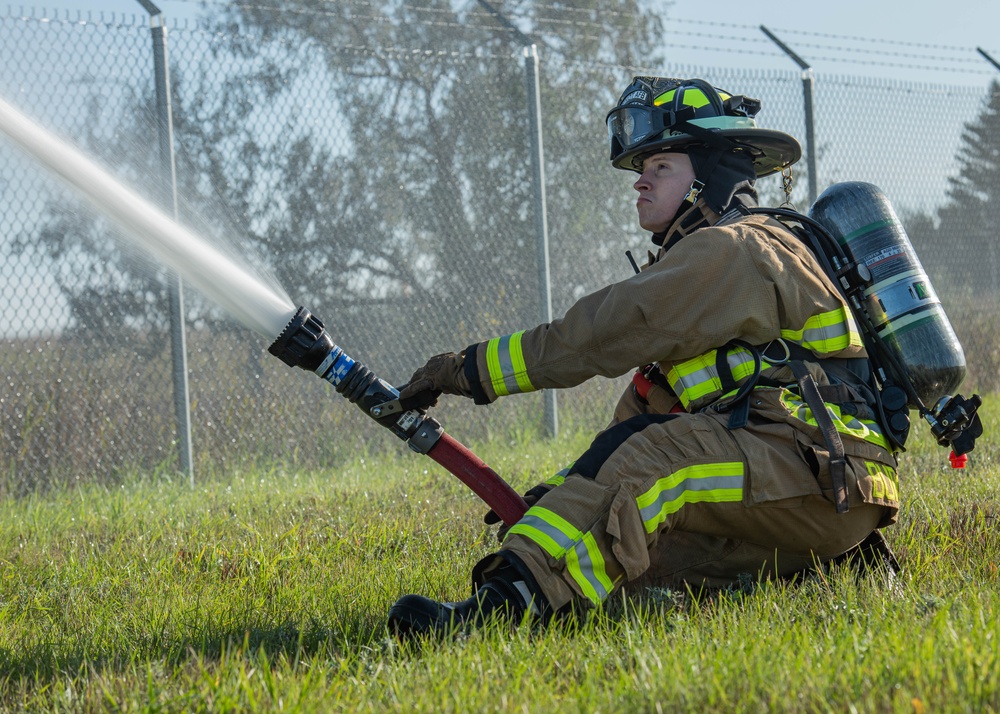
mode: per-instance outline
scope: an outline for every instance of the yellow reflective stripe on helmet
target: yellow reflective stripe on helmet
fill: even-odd
[[[716,365],[718,350],[712,350],[704,354],[673,366],[666,375],[670,386],[685,408],[698,399],[717,392],[721,394],[723,387]],[[733,376],[737,383],[751,376],[754,371],[754,356],[744,348],[736,347],[727,352],[727,361]],[[770,366],[763,362],[762,368]]]
[[[521,344],[521,340],[524,330],[510,335],[488,340],[486,351],[487,366],[492,387],[497,396],[504,396],[512,394],[535,391],[535,387],[531,383],[527,375]]]
[[[690,106],[697,109],[710,104],[710,100],[700,88],[688,86],[684,86],[679,88],[683,90],[681,98],[681,103],[686,106]],[[674,88],[668,91],[655,97],[653,101],[653,106],[660,106],[673,100],[678,88]],[[724,100],[730,97],[729,93],[719,92],[720,98]]]
[[[653,103],[654,106],[660,106],[672,100],[676,92],[676,89],[672,89],[662,94],[661,94],[654,98]]]
[[[583,533],[556,513],[543,507],[536,506],[529,509],[518,523],[511,528],[508,535],[520,535],[536,543],[551,557],[557,560],[565,559],[567,571],[586,596],[596,605],[606,598],[614,587],[607,573],[604,560],[591,533]]]
[[[858,438],[888,450],[892,450],[888,441],[883,434],[879,426],[875,421],[860,419],[852,415],[844,415],[837,405],[826,403],[826,407],[838,432]],[[812,426],[819,426],[812,411],[806,402],[798,395],[787,389],[781,389],[780,402],[788,411],[791,416]]]
[[[652,488],[638,497],[636,501],[647,533],[653,533],[668,515],[678,512],[685,504],[707,502],[711,503],[740,502],[743,496],[744,464],[740,461],[693,465],[682,468],[656,482]]]
[[[782,338],[795,342],[817,353],[830,354],[852,347],[859,347],[863,345],[858,327],[851,311],[845,305],[835,310],[811,316],[801,330],[781,330]]]

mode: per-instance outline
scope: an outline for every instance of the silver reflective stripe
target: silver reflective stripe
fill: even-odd
[[[836,324],[814,328],[808,328],[803,331],[801,343],[803,347],[817,346],[822,351],[830,351],[825,349],[829,341],[849,335],[850,331],[844,321]]]
[[[647,533],[653,533],[668,515],[675,513],[688,503],[714,503],[737,502],[742,500],[744,465],[739,461],[690,465],[680,469],[658,480],[649,490],[637,497],[637,505]]]
[[[497,356],[504,385],[508,394],[519,392],[517,382],[514,376],[514,369],[510,353],[510,334],[498,339],[497,348]]]
[[[605,584],[597,574],[601,573],[607,578],[604,561],[600,554],[595,540],[591,534],[586,534],[583,539],[576,544],[573,550],[577,561],[576,568],[569,562],[569,572],[578,582],[594,603],[605,600],[610,593],[611,582]],[[586,580],[593,592],[587,592],[587,588],[580,581],[580,577]],[[595,563],[591,553],[600,558],[600,563]]]

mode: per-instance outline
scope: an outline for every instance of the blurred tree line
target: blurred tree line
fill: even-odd
[[[926,268],[938,287],[956,296],[986,292],[994,303],[1000,296],[1000,248],[997,244],[997,235],[1000,230],[1000,83],[993,81],[983,102],[983,108],[976,118],[965,125],[956,157],[959,169],[956,175],[949,178],[946,202],[933,214],[925,213],[906,217],[905,221],[908,233]],[[953,258],[957,253],[978,256],[975,262],[964,261],[958,273]]]

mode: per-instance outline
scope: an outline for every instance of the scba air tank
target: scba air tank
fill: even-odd
[[[822,193],[808,215],[829,230],[851,257],[867,266],[872,276],[872,283],[864,292],[866,309],[878,335],[900,363],[923,406],[932,407],[942,396],[954,394],[966,375],[966,361],[962,347],[934,289],[889,201],[877,186],[861,182],[836,183]],[[882,366],[899,383],[900,375],[892,373],[890,365]],[[918,409],[920,405],[909,403],[910,408]]]

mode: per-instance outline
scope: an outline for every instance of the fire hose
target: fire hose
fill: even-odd
[[[323,323],[302,306],[267,350],[290,367],[297,367],[313,372],[334,386],[337,391],[378,423],[406,442],[413,451],[427,455],[463,482],[485,502],[506,524],[511,525],[520,520],[527,508],[525,501],[509,484],[471,451],[444,431],[441,424],[420,409],[404,409],[398,400],[399,392],[362,364],[354,360],[332,341]]]

